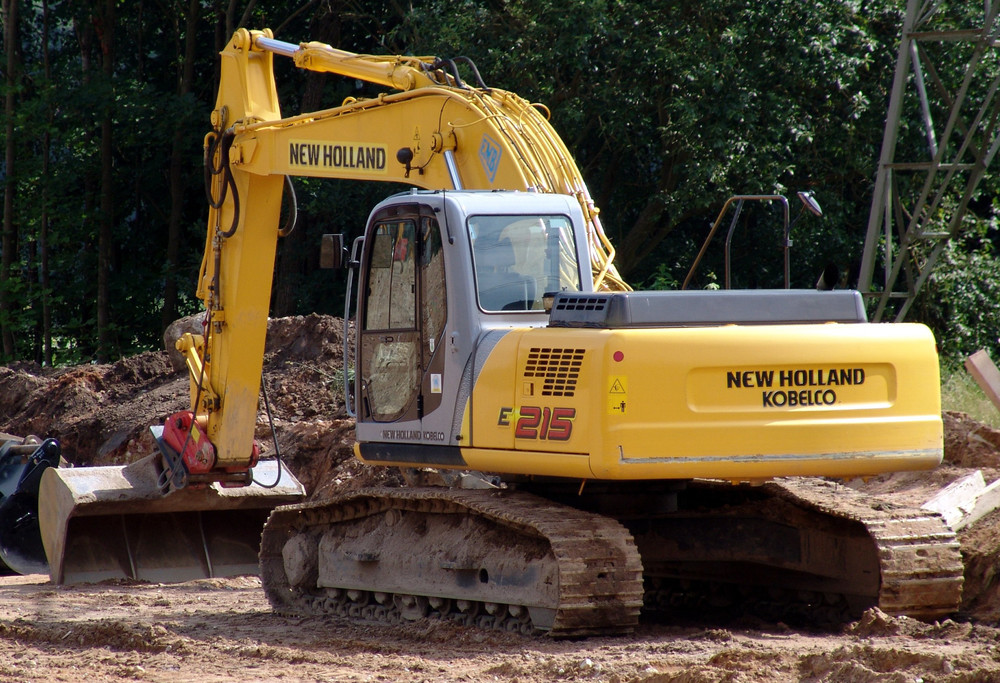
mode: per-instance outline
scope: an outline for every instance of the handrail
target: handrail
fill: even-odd
[[[790,226],[788,200],[782,195],[735,195],[727,199],[691,267],[681,287],[682,290],[687,289],[696,269],[705,253],[730,205],[735,201],[739,202],[736,213],[733,218],[727,235],[725,247],[725,288],[730,290],[730,248],[732,235],[744,201],[778,201],[782,203],[783,209],[783,242],[782,246],[784,254],[784,286],[786,290],[790,287],[789,250],[791,244],[789,240]]]

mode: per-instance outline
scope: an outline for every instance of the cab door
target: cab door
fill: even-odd
[[[375,222],[368,236],[368,259],[363,288],[363,305],[359,313],[360,336],[359,383],[359,417],[365,421],[388,422],[416,418],[419,381],[420,347],[418,337],[416,307],[417,296],[416,273],[417,252],[415,220],[404,217],[388,217]]]
[[[418,205],[392,206],[375,218],[367,239],[369,246],[363,282],[362,306],[359,311],[360,343],[359,417],[362,421],[389,422],[417,421],[440,405],[443,385],[443,353],[439,353],[447,316],[447,299],[444,274],[444,256],[439,228],[432,209]],[[402,436],[405,441],[422,440],[422,430],[417,422]]]

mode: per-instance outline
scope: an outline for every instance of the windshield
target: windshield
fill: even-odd
[[[522,215],[500,216],[470,216],[468,224],[472,243],[479,305],[485,312],[543,310],[543,295],[563,291],[580,291],[579,265],[576,256],[576,247],[571,224],[567,217],[559,215]]]

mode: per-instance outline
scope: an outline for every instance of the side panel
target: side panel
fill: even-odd
[[[590,366],[581,359],[597,358],[603,334],[592,331],[557,330],[555,335],[544,329],[512,330],[495,345],[476,380],[470,403],[472,448],[463,448],[463,456],[469,467],[476,470],[593,479],[589,454],[597,425],[588,424],[585,416],[593,414],[593,394],[588,385],[599,378],[600,368]],[[549,369],[553,375],[575,374],[573,388],[567,388],[567,377],[560,378],[560,389],[555,392],[542,375],[546,371],[540,365],[549,361],[553,364]],[[573,368],[570,373],[556,369],[561,363]]]
[[[943,454],[938,365],[932,334],[921,325],[808,325],[624,331],[613,334],[605,356],[605,404],[601,451],[594,453],[593,469],[600,478],[707,477],[739,480],[798,475],[846,477],[935,467]]]
[[[932,335],[921,325],[828,324],[822,325],[729,326],[685,329],[614,330],[548,329],[513,331],[494,349],[472,392],[473,449],[462,449],[469,467],[490,471],[581,476],[580,457],[586,458],[590,472],[597,479],[713,478],[747,480],[796,475],[848,477],[933,467],[940,462],[942,451],[938,365]]]
[[[540,451],[586,456],[592,447],[593,427],[587,420],[596,410],[594,387],[601,382],[602,367],[599,361],[607,332],[539,329],[511,331],[495,346],[476,382],[472,397],[472,430],[474,447],[534,452]]]

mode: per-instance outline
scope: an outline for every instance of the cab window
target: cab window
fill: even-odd
[[[576,246],[571,224],[567,217],[556,215],[521,215],[499,216],[471,216],[468,225],[472,246],[478,302],[481,309],[488,312],[498,312],[542,310],[544,294],[562,291],[579,291],[581,287],[579,265],[576,256]]]

